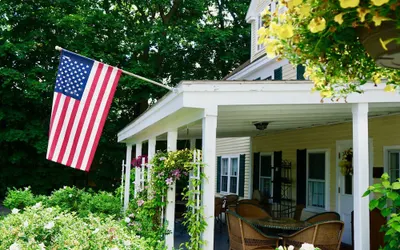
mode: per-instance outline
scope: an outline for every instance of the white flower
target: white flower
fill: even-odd
[[[14,243],[10,246],[9,250],[22,250],[22,249],[19,245],[18,243]]]
[[[37,209],[41,207],[42,206],[41,202],[36,203],[33,207],[32,205],[32,208]]]
[[[114,247],[109,250],[119,250],[119,248],[118,247]]]
[[[41,243],[39,244],[40,250],[45,250],[45,246],[44,243]]]
[[[315,248],[313,244],[303,243],[300,249],[301,250],[314,250]]]
[[[69,194],[70,199],[72,196],[72,194]]]
[[[99,232],[99,228],[97,228],[91,233],[93,234],[97,234],[95,233]]]
[[[51,221],[45,225],[44,228],[49,230],[53,228],[54,227],[54,223],[55,222]]]
[[[63,186],[63,189],[66,189],[67,187],[68,186]]]
[[[48,208],[47,209],[48,212],[52,212],[54,210],[51,208],[52,207]]]
[[[12,214],[18,214],[20,210],[16,208],[12,209]]]
[[[29,224],[28,221],[25,221],[23,224],[24,227],[28,227]]]
[[[31,188],[28,187],[25,187],[24,190],[27,191]]]
[[[294,250],[294,246],[292,245],[291,244],[288,248],[288,250]]]
[[[129,223],[131,221],[129,217],[126,217],[125,220],[126,223]]]
[[[281,245],[280,247],[279,245],[278,250],[284,250],[284,249]]]

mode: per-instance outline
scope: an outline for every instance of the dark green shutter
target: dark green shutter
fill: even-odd
[[[274,153],[273,161],[274,163],[274,167],[273,171],[274,175],[273,182],[273,201],[279,203],[280,203],[281,199],[281,176],[282,156],[282,151],[277,151],[275,152]]]
[[[284,79],[282,77],[282,67],[279,68],[274,70],[274,80],[280,80]]]
[[[297,178],[296,183],[296,202],[297,204],[306,205],[306,184],[307,175],[306,177],[307,169],[307,151],[306,149],[300,150],[298,148],[297,153],[297,167],[296,174]]]
[[[196,139],[195,148],[198,149],[202,150],[202,139]]]
[[[222,158],[223,157],[219,156],[217,158],[217,184],[216,182],[217,188],[217,193],[221,192],[220,191],[221,174],[221,164]]]
[[[304,76],[305,70],[305,66],[300,64],[298,65],[297,66],[297,80],[305,80]]]
[[[241,154],[240,156],[239,163],[239,196],[244,197],[244,193],[245,179],[245,154]]]
[[[255,190],[259,190],[259,179],[260,175],[259,171],[260,163],[260,153],[254,153],[253,156],[253,191]]]

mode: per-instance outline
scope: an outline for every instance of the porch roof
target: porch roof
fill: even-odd
[[[352,120],[351,103],[369,103],[369,117],[396,114],[400,113],[400,98],[399,94],[385,93],[383,84],[376,87],[370,83],[363,86],[365,92],[361,94],[351,94],[346,100],[333,101],[328,99],[321,103],[320,93],[311,93],[312,82],[308,81],[182,81],[173,92],[167,94],[143,114],[118,133],[118,141],[128,143],[142,142],[155,136],[160,140],[166,139],[165,132],[178,129],[178,139],[201,138],[202,125],[201,121],[206,112],[218,116],[217,137],[227,137],[252,136],[279,131],[347,122]],[[255,128],[254,122],[266,121],[270,123],[265,131],[260,131]]]

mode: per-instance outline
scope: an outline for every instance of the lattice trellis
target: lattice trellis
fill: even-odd
[[[135,190],[134,195],[135,199],[137,197],[137,193],[143,190],[144,190],[146,179],[146,175],[148,183],[150,183],[151,174],[150,176],[151,170],[151,165],[145,163],[145,158],[142,158],[142,160],[141,167],[136,167],[135,170]],[[146,172],[147,170],[147,174]]]
[[[195,205],[191,206],[192,211],[194,214],[195,210],[200,209],[201,203],[201,188],[200,186],[194,187],[192,183],[192,180],[196,180],[200,181],[201,179],[201,163],[202,165],[201,158],[201,151],[199,150],[194,150],[193,153],[193,162],[194,166],[193,170],[190,171],[189,176],[189,189],[191,192],[191,197],[188,197],[192,200],[196,200]]]

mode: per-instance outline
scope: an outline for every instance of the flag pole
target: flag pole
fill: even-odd
[[[171,91],[174,89],[161,83],[156,82],[152,80],[146,78],[132,73],[121,69],[121,72],[125,74],[129,75],[142,80],[156,85],[167,89]],[[63,49],[62,47],[56,46],[55,45],[55,49],[59,51],[62,51]]]

